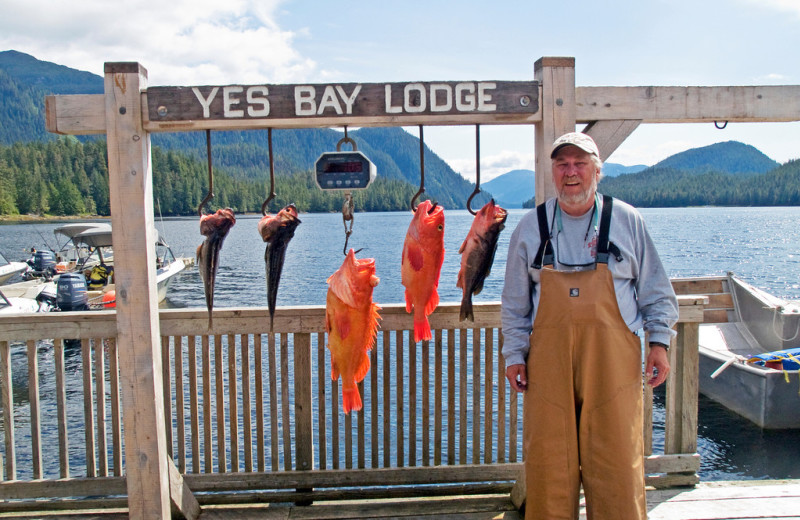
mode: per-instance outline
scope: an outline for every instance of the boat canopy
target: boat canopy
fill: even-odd
[[[60,226],[54,229],[54,234],[59,235],[59,234],[64,236],[71,240],[76,236],[86,231],[95,229],[111,231],[111,225],[107,223],[101,223],[73,223]]]
[[[112,234],[111,227],[106,228],[89,229],[76,234],[73,239],[77,243],[81,243],[91,248],[112,247]],[[160,236],[157,230],[155,230],[156,236],[156,245],[167,245]]]

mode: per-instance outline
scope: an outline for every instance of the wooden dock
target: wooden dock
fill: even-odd
[[[514,508],[507,493],[487,495],[453,496],[433,498],[418,498],[321,502],[308,506],[298,506],[287,504],[259,504],[204,507],[199,520],[311,519],[318,520],[335,519],[340,520],[365,518],[407,520],[411,519],[516,520],[524,518]],[[647,494],[649,520],[800,519],[800,480],[773,480],[700,482],[695,488],[650,489]],[[107,520],[128,519],[127,508],[113,509],[92,509],[44,513],[40,512],[0,514],[0,519],[17,518],[33,518],[75,520]],[[582,507],[580,520],[587,518]]]

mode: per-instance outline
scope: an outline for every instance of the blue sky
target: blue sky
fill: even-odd
[[[0,0],[0,50],[14,49],[51,61],[101,75],[105,61],[138,61],[148,70],[150,85],[361,82],[460,80],[532,80],[534,61],[543,56],[575,56],[577,86],[696,85],[800,85],[800,0],[650,0],[605,2],[477,1],[407,0],[403,2],[283,0],[197,0],[109,2],[105,0]],[[627,165],[654,163],[680,151],[731,139],[751,144],[779,162],[800,158],[800,123],[730,124],[722,131],[710,124],[643,125],[607,160]],[[533,168],[533,127],[481,127],[481,168],[483,180],[516,168]],[[432,127],[425,130],[425,142],[465,177],[474,177],[474,127]]]

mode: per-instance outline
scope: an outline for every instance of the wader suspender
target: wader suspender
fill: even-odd
[[[613,255],[617,262],[622,262],[622,257],[620,251],[617,246],[609,241],[610,220],[611,216],[613,198],[607,195],[603,195],[603,206],[600,225],[598,241],[596,262],[608,264],[608,260],[609,254]]]
[[[534,260],[532,267],[536,269],[541,269],[543,265],[554,265],[554,254],[550,238],[548,227],[546,207],[546,203],[542,203],[537,208],[537,216],[539,228],[540,240],[540,245]]]
[[[619,248],[609,241],[610,220],[612,211],[613,202],[613,198],[607,195],[603,195],[603,205],[600,222],[596,260],[596,262],[608,264],[609,253],[619,262],[623,261]],[[537,217],[539,226],[540,242],[539,248],[533,262],[532,267],[536,269],[541,269],[543,265],[554,265],[554,255],[549,233],[546,208],[546,203],[542,203],[537,208]]]

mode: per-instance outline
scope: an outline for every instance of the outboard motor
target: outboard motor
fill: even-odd
[[[33,257],[31,269],[25,273],[24,279],[40,278],[51,279],[56,270],[56,262],[55,255],[52,251],[44,250],[36,251]]]
[[[57,283],[57,297],[56,295],[57,307],[62,311],[84,311],[89,310],[88,300],[87,283],[82,273],[65,273],[60,276]]]
[[[35,253],[34,258],[34,263],[33,268],[37,271],[50,271],[55,269],[56,262],[54,253],[52,251],[44,250],[40,250]]]

